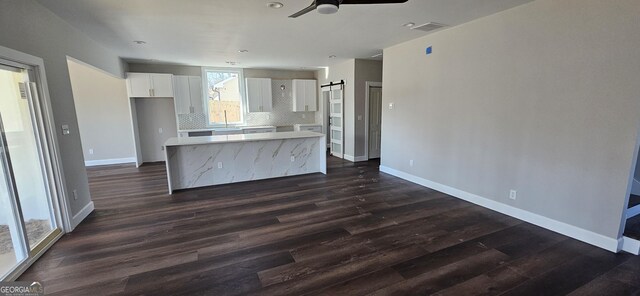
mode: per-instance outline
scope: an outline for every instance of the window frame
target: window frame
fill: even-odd
[[[225,123],[211,123],[211,122],[208,98],[208,90],[209,84],[207,76],[207,72],[218,72],[237,73],[239,78],[239,87],[241,107],[240,114],[241,119],[240,122],[229,123],[228,126],[232,127],[244,125],[246,124],[247,112],[247,105],[246,88],[243,68],[236,68],[214,67],[202,67],[202,90],[206,112],[207,122],[206,126],[212,128],[221,127],[225,127]]]

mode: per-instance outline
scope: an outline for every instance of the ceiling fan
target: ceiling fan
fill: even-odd
[[[350,5],[379,4],[398,4],[407,2],[409,0],[314,0],[312,4],[306,8],[288,17],[296,18],[312,11],[315,10],[322,14],[332,14],[337,12],[340,5]]]

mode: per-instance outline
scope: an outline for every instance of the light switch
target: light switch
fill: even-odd
[[[358,115],[357,118],[358,121],[361,121],[362,119],[362,115]]]
[[[69,125],[63,125],[61,126],[62,130],[62,134],[64,135],[68,135],[70,134],[70,130]]]
[[[394,103],[389,103],[389,110],[393,110],[394,108]]]
[[[158,130],[159,134],[162,134],[163,132],[163,128],[159,128]]]

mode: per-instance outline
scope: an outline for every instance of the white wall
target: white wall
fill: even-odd
[[[126,79],[116,77],[77,61],[69,59],[68,63],[73,94],[80,132],[85,162],[98,164],[130,162],[135,159],[135,148],[129,108],[129,100],[126,87]],[[94,154],[89,153],[91,148]]]
[[[415,176],[553,219],[613,239],[620,237],[621,219],[636,141],[640,116],[640,21],[640,6],[637,0],[602,1],[598,0],[538,0],[504,12],[386,49],[384,53],[382,153],[382,165]],[[518,189],[518,200],[508,199],[510,189]],[[433,55],[425,55],[426,46],[433,46]],[[394,111],[385,107],[395,102]],[[409,166],[409,159],[415,159],[415,166]]]
[[[66,185],[67,202],[72,216],[77,214],[91,203],[87,177],[82,154],[81,144],[69,75],[67,64],[67,55],[88,63],[115,75],[123,75],[123,64],[116,54],[95,42],[79,31],[33,0],[5,0],[0,2],[0,45],[42,58],[45,65],[54,116],[57,128],[64,124],[69,125],[71,131],[70,135],[63,136],[59,133],[58,138]],[[69,198],[75,188],[78,194],[78,199]]]

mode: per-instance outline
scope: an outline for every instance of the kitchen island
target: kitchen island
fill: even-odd
[[[286,132],[251,134],[225,135],[204,137],[182,138],[170,138],[165,144],[167,175],[170,195],[175,190],[281,177],[315,173],[326,173],[326,141],[324,133],[305,132]]]

